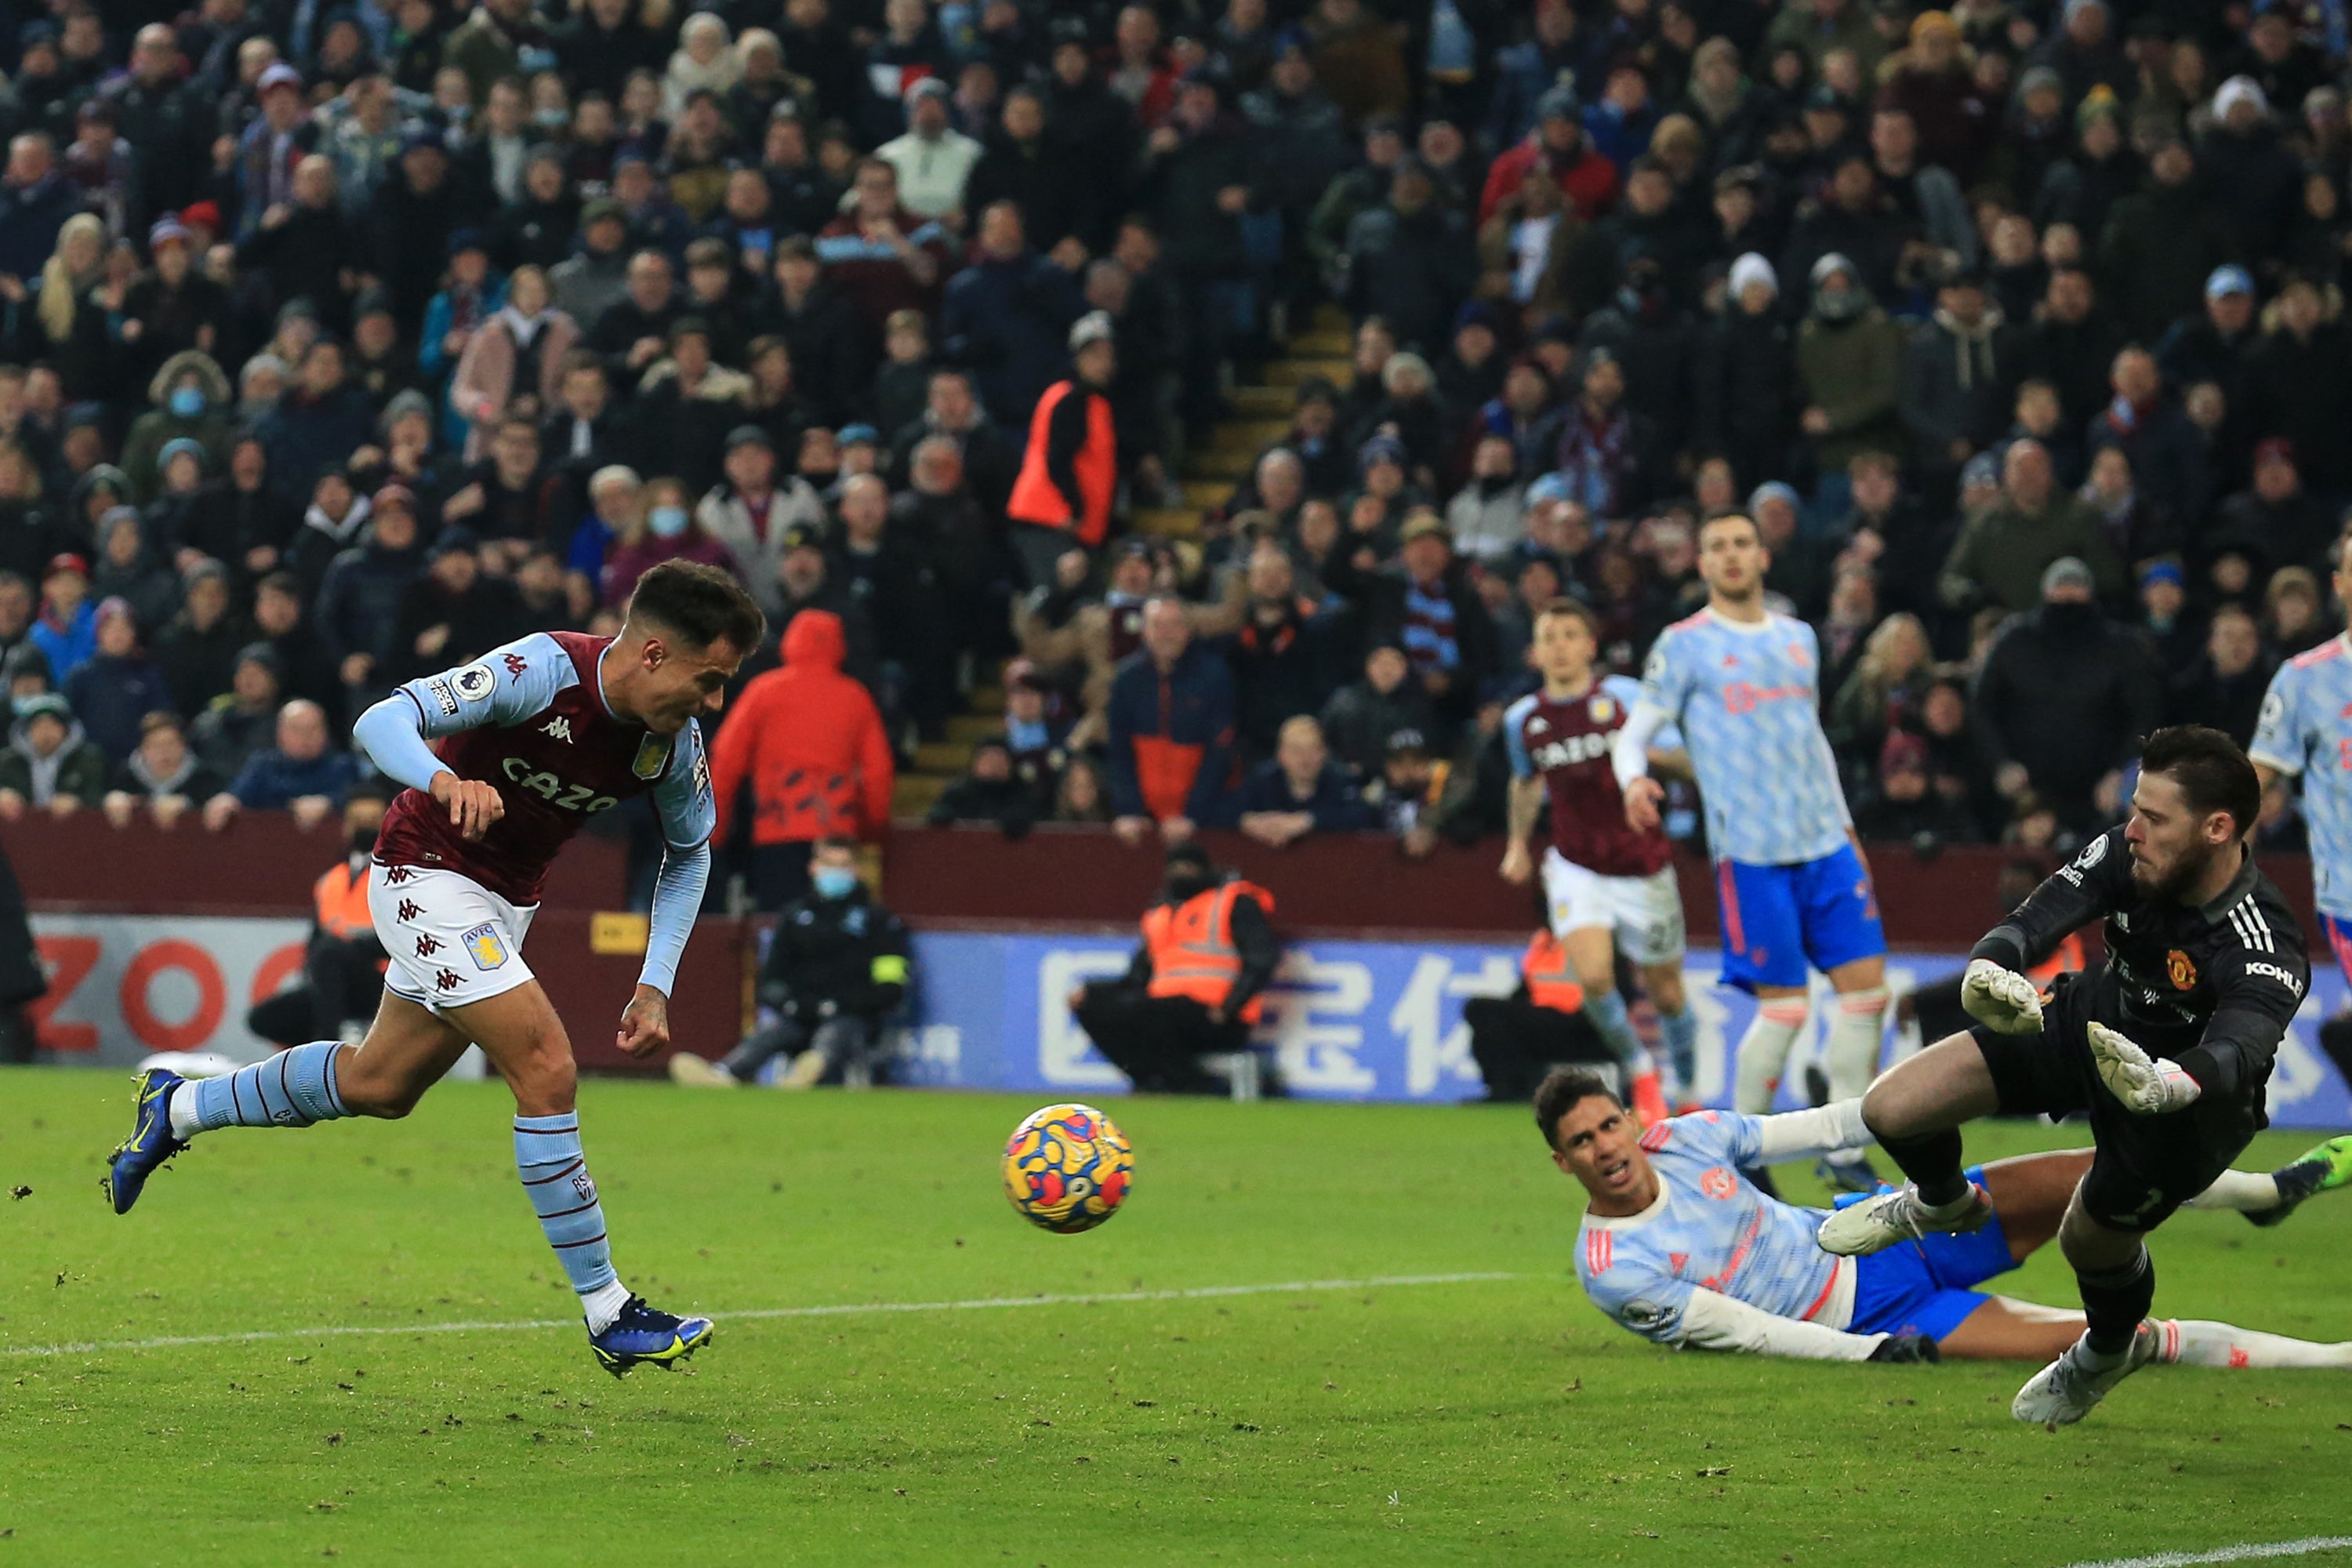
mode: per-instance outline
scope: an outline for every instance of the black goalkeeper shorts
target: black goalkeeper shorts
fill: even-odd
[[[2061,976],[2042,1011],[2043,1028],[2039,1035],[2003,1035],[1979,1024],[1969,1031],[1987,1061],[2003,1115],[2044,1115],[2053,1121],[2078,1115],[2090,1122],[2096,1152],[2079,1195],[2090,1216],[2113,1228],[2142,1232],[2154,1229],[2180,1205],[2210,1185],[2244,1149],[2262,1122],[2248,1104],[2230,1100],[2204,1098],[2183,1110],[2158,1115],[2135,1114],[2116,1099],[2098,1077],[2087,1037],[2084,990],[2071,974]],[[2129,1026],[2101,1020],[2129,1037]],[[2166,1053],[2154,1045],[2140,1041],[2152,1056]]]

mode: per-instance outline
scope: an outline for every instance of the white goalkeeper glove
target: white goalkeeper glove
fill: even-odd
[[[2150,1115],[2179,1110],[2195,1101],[2200,1093],[2199,1085],[2175,1061],[2161,1058],[2152,1058],[2132,1040],[2097,1022],[2087,1025],[2088,1040],[2101,1080],[2125,1107],[2137,1114]]]
[[[2000,1033],[2013,1035],[2037,1034],[2042,1028],[2041,1001],[2033,984],[2023,975],[1987,959],[1971,959],[1964,973],[1960,994],[1961,1006],[1970,1016]]]

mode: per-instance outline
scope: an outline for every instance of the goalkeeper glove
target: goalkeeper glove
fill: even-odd
[[[2200,1087],[2175,1061],[2161,1058],[2152,1058],[2132,1040],[2097,1022],[2087,1024],[2088,1039],[2099,1077],[2111,1093],[2131,1111],[2144,1116],[2180,1110],[2198,1100]]]
[[[1961,1005],[1968,1015],[2000,1033],[2014,1035],[2038,1034],[2042,1027],[2041,1000],[2028,978],[1987,959],[1971,959],[1961,981]]]

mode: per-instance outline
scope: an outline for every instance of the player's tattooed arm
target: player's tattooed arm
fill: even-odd
[[[624,1013],[616,1037],[616,1047],[631,1058],[644,1058],[656,1054],[670,1044],[667,995],[653,986],[640,983]]]
[[[1508,787],[1507,803],[1507,849],[1500,869],[1502,877],[1515,884],[1526,884],[1533,875],[1535,862],[1528,843],[1547,792],[1541,776],[1513,777]]]

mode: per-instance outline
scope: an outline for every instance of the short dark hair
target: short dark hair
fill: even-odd
[[[1548,600],[1536,613],[1533,623],[1538,625],[1545,619],[1556,616],[1572,618],[1581,623],[1587,631],[1598,639],[1600,633],[1598,619],[1591,608],[1580,601],[1563,595]],[[1528,561],[1528,565],[1543,564],[1557,567],[1547,556],[1535,556]]]
[[[745,654],[759,647],[765,628],[764,616],[751,597],[730,573],[718,567],[675,559],[656,564],[639,577],[627,606],[630,619],[642,618],[676,633],[689,646],[701,650],[722,639]]]
[[[2260,814],[2262,791],[2254,766],[2234,740],[2221,731],[2189,723],[2158,730],[2149,737],[2140,758],[2143,774],[2165,773],[2179,785],[2190,808],[2200,815],[2225,811],[2233,819],[2233,838],[2242,839],[2252,829]]]
[[[1555,1067],[1539,1083],[1533,1100],[1536,1121],[1548,1144],[1558,1152],[1558,1122],[1569,1110],[1587,1098],[1602,1097],[1622,1110],[1625,1103],[1605,1078],[1585,1068]]]
[[[1739,522],[1747,524],[1755,535],[1759,544],[1762,542],[1760,527],[1750,514],[1743,510],[1720,513],[1701,520],[1695,530],[1694,538],[1702,541],[1708,528],[1726,522]]]

